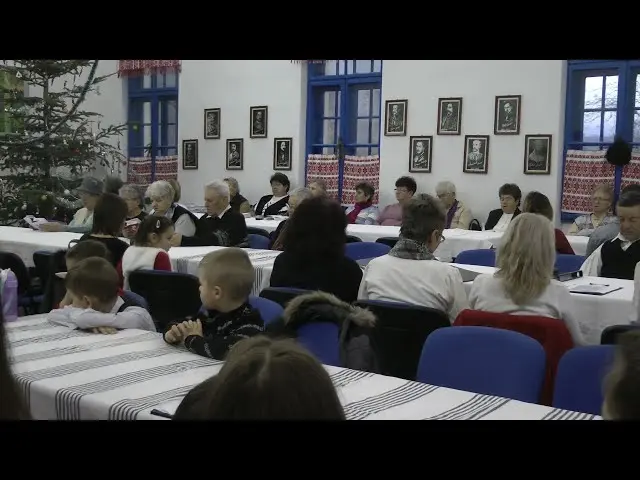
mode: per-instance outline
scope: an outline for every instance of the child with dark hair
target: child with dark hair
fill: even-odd
[[[124,289],[129,289],[129,276],[131,272],[141,269],[148,269],[168,271],[172,271],[171,262],[167,252],[171,247],[170,242],[171,238],[175,232],[172,222],[164,216],[149,215],[145,218],[139,226],[136,234],[133,240],[133,245],[128,248],[123,255],[121,264],[122,276],[124,280]]]
[[[154,323],[149,313],[144,308],[127,302],[119,296],[119,277],[114,267],[104,258],[92,257],[81,261],[68,272],[65,279],[66,288],[72,303],[64,308],[52,310],[46,317],[50,322],[78,329],[88,329],[96,333],[115,333],[117,329],[125,329],[129,328],[156,331]]]

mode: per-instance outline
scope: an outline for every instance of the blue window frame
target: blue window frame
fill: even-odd
[[[311,63],[308,67],[308,88],[306,154],[335,154],[339,161],[339,197],[341,194],[345,155],[379,155],[381,123],[382,60],[329,60],[322,63]]]
[[[155,181],[155,159],[160,156],[178,155],[178,73],[157,73],[143,76],[132,77],[128,78],[128,121],[129,125],[128,136],[128,153],[130,157],[139,157],[146,156],[151,157],[151,179]]]
[[[568,60],[567,97],[566,102],[563,168],[567,150],[595,150],[606,149],[618,135],[631,144],[636,152],[640,147],[640,60]],[[622,176],[622,167],[615,167],[615,193],[619,192]],[[572,222],[577,215],[562,213],[562,222]]]

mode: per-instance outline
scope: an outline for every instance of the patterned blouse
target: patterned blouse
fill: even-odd
[[[569,232],[570,235],[590,236],[597,227],[619,222],[616,216],[608,214],[599,221],[592,214],[582,215],[576,218]]]

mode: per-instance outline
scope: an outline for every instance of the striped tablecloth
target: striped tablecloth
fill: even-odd
[[[41,314],[6,324],[14,373],[29,404],[33,417],[39,419],[87,420],[104,419],[118,420],[159,419],[149,413],[156,408],[173,411],[191,388],[219,371],[223,363],[195,355],[164,343],[160,334],[138,330],[125,330],[113,335],[92,334],[49,324]],[[336,367],[326,367],[338,391],[348,419],[354,420],[371,419],[387,420],[396,419],[492,420],[497,419],[566,420],[573,419],[593,420],[599,418],[592,415],[570,412],[493,396],[487,396]]]
[[[248,254],[254,268],[255,277],[252,294],[257,295],[265,288],[269,286],[272,269],[275,258],[282,252],[278,251],[251,249],[244,249]],[[222,249],[228,247],[181,247],[169,251],[173,269],[175,271],[197,275],[198,266],[203,256],[212,251]]]

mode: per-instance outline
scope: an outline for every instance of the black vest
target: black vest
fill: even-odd
[[[615,278],[633,280],[636,265],[640,260],[640,241],[633,242],[625,252],[621,247],[621,242],[618,238],[606,242],[602,245],[601,254],[601,270],[600,277]]]
[[[196,228],[196,232],[195,236],[199,236],[199,219],[195,215],[195,214],[186,208],[179,204],[173,204],[174,211],[171,220],[173,224],[183,215],[186,214],[192,219]]]

